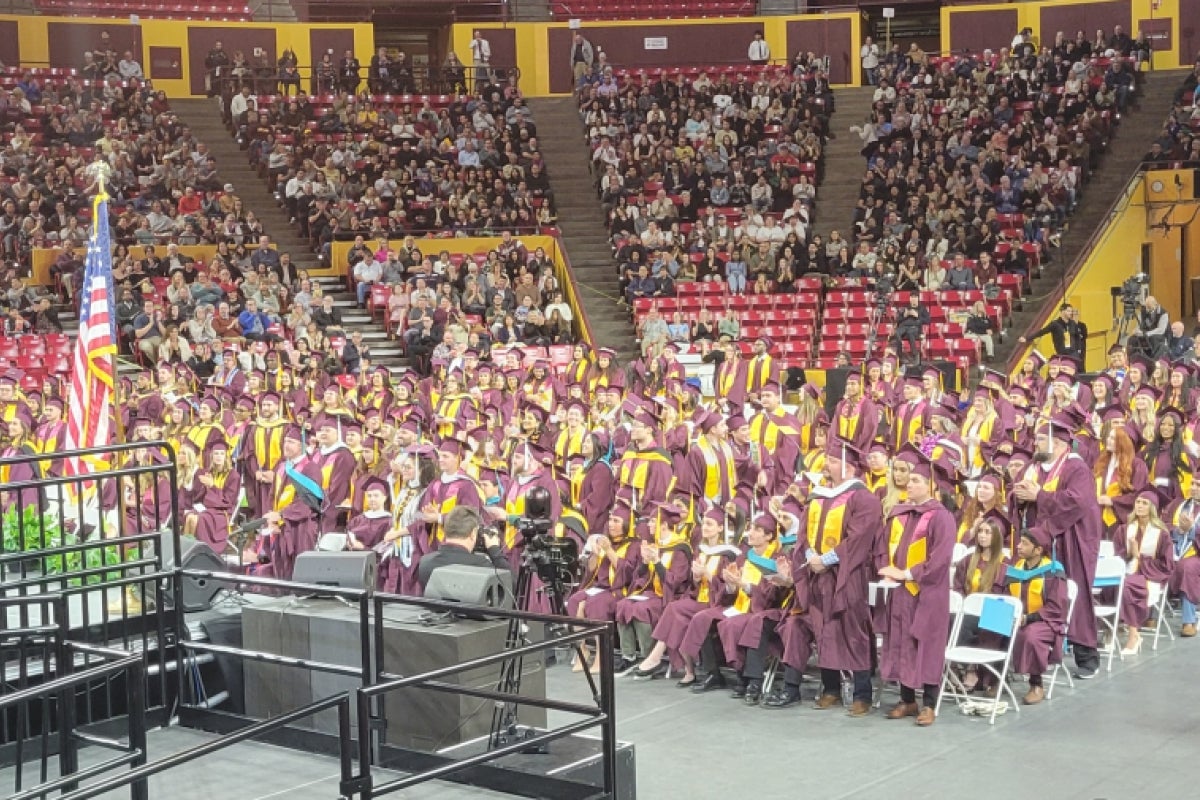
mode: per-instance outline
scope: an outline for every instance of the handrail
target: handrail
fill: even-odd
[[[1112,233],[1113,223],[1119,215],[1124,213],[1129,202],[1133,199],[1134,188],[1146,170],[1144,164],[1139,164],[1121,192],[1113,200],[1102,219],[1077,254],[1074,261],[1065,271],[1059,283],[1064,292],[1077,277],[1091,255]],[[1027,325],[1020,337],[1025,338],[1044,327],[1057,311],[1057,304],[1043,303],[1042,307]],[[1009,358],[1005,371],[1010,374],[1020,367],[1024,360],[1026,351],[1033,346],[1031,342],[1027,347],[1016,348]]]
[[[555,244],[555,255],[556,261],[560,259],[566,280],[560,282],[564,287],[568,287],[567,295],[575,312],[578,323],[578,332],[582,341],[594,348],[596,341],[593,329],[582,299],[581,285],[575,274],[566,250],[558,234],[553,237]]]

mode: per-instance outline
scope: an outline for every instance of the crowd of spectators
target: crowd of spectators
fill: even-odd
[[[732,292],[794,290],[795,279],[808,270],[817,191],[833,99],[823,61],[806,53],[790,67],[751,66],[738,70],[662,70],[655,74],[627,73],[618,78],[601,58],[592,72],[581,79],[578,93],[581,117],[592,152],[592,167],[614,245],[624,300],[674,294],[674,281],[727,280]]]
[[[1151,143],[1142,160],[1148,168],[1168,168],[1185,163],[1193,167],[1200,163],[1200,135],[1196,134],[1200,126],[1200,58],[1198,58],[1192,69],[1183,80],[1175,93],[1173,106],[1158,135]]]

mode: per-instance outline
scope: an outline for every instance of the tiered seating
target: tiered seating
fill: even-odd
[[[846,353],[855,363],[870,355],[881,356],[895,326],[886,308],[881,316],[875,307],[874,293],[854,281],[808,277],[797,280],[795,294],[730,295],[721,281],[678,283],[675,297],[636,300],[633,306],[635,323],[639,328],[652,307],[670,321],[678,310],[688,322],[695,322],[701,310],[707,310],[716,319],[732,308],[741,323],[740,349],[748,355],[756,338],[767,335],[773,342],[772,354],[797,367],[825,369],[833,367],[839,354]],[[999,329],[1007,324],[1014,296],[1008,289],[993,301],[987,301],[982,291],[958,291],[920,292],[920,302],[930,310],[931,322],[923,354],[928,358],[953,361],[963,370],[982,361],[978,343],[965,337],[962,322],[966,309],[982,299],[990,317]],[[909,292],[895,292],[888,307],[908,304]],[[869,345],[874,331],[874,347]]]
[[[26,391],[41,390],[43,382],[50,376],[61,378],[70,374],[72,367],[73,343],[66,334],[28,334],[12,337],[0,336],[0,374],[15,369],[23,373],[22,386]]]
[[[203,4],[159,2],[151,0],[36,0],[35,6],[43,13],[63,16],[124,17],[135,15],[146,18],[240,22],[247,22],[253,20],[253,12],[245,2],[219,2]]]
[[[620,3],[605,2],[605,0],[572,0],[568,3],[551,3],[554,20],[562,20],[574,18],[589,20],[616,20],[694,18],[712,18],[750,16],[756,13],[757,3],[752,0],[698,0],[694,2],[683,0],[626,0]]]

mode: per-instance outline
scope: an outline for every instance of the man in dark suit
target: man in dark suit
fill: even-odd
[[[436,551],[423,556],[418,566],[418,580],[423,589],[427,585],[433,572],[441,566],[475,566],[490,567],[496,570],[511,570],[502,549],[499,537],[491,533],[485,534],[484,539],[487,550],[487,555],[474,552],[482,519],[475,508],[460,505],[455,507],[446,515],[443,525],[445,539]]]

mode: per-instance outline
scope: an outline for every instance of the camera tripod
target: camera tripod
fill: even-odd
[[[528,611],[533,592],[533,579],[535,575],[543,581],[542,593],[547,599],[551,615],[567,617],[564,565],[548,562],[544,554],[527,548],[523,553],[515,589],[515,602],[517,610]],[[510,700],[494,708],[489,744],[491,750],[535,736],[535,731],[519,724],[517,717],[518,702]],[[496,691],[512,695],[520,695],[524,656],[517,656],[503,661]],[[509,649],[528,643],[528,630],[523,620],[515,617],[509,621],[505,647]],[[599,690],[589,670],[584,672],[594,697],[599,697]],[[575,643],[573,647],[578,658],[586,664],[588,659],[581,643]],[[528,752],[546,754],[548,750],[546,745],[532,747]]]

